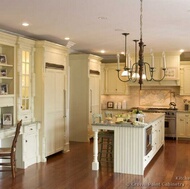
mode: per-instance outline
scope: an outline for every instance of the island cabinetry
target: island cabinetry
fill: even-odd
[[[69,146],[68,133],[68,118],[69,120],[68,111],[68,53],[68,49],[64,46],[53,43],[46,41],[37,41],[35,45],[35,72],[36,76],[35,81],[35,116],[36,120],[41,121],[40,138],[40,146],[42,146],[41,151],[44,162],[46,157],[60,151],[68,151]]]
[[[34,114],[34,99],[35,93],[34,86],[35,82],[34,65],[34,49],[35,41],[28,39],[20,37],[18,37],[17,42],[17,93],[17,119],[20,120],[22,119],[23,124],[26,123],[31,123],[29,122],[35,121]]]
[[[1,125],[5,124],[4,123],[4,118],[5,114],[9,114],[9,116],[11,119],[8,125],[12,125],[16,123],[16,93],[16,70],[15,66],[16,58],[16,36],[11,35],[0,32],[0,115]]]
[[[183,61],[182,63],[181,61],[180,72],[180,95],[190,95],[190,87],[189,83],[190,77],[190,68],[189,64],[190,62]]]
[[[98,131],[102,129],[109,130],[114,130],[114,172],[132,174],[143,175],[146,167],[164,143],[164,119],[165,115],[162,113],[147,113],[145,117],[145,124],[142,123],[141,126],[136,125],[136,126],[129,124],[131,123],[115,124],[93,124],[94,138],[94,157],[92,165],[92,170],[99,170],[99,163],[97,158],[98,156]],[[149,150],[147,153],[147,146]]]
[[[100,113],[100,93],[101,89],[100,84],[101,80],[101,62],[102,58],[91,54],[71,54],[69,58],[70,72],[70,141],[74,141],[85,142],[89,141],[89,139],[93,137],[92,126],[91,127],[92,120],[92,116],[95,112],[96,114]]]
[[[111,94],[128,95],[129,93],[128,83],[120,81],[118,77],[118,72],[116,71],[117,67],[117,65],[116,63],[113,63],[109,64],[104,64],[103,67],[104,81],[101,82],[104,82],[104,87],[103,94]],[[126,78],[124,77],[121,79],[125,80]],[[122,72],[122,70],[120,73],[120,77]]]
[[[162,118],[160,118],[156,120],[151,124],[152,126],[152,149],[148,154],[144,156],[144,168],[145,168],[155,155],[161,147],[163,144],[164,146],[164,119]]]
[[[190,113],[180,112],[178,112],[177,115],[177,138],[190,138]]]

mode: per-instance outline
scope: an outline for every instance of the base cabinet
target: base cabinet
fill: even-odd
[[[190,113],[184,113],[181,112],[177,113],[177,138],[190,138]]]
[[[39,133],[40,125],[37,123],[32,123],[34,124],[30,124],[23,127],[23,133],[22,138],[23,150],[22,155],[23,153],[23,164],[22,168],[26,168],[31,165],[39,162]]]

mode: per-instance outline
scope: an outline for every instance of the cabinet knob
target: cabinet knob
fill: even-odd
[[[29,141],[25,140],[26,143]]]

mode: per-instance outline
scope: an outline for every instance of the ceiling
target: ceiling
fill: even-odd
[[[48,0],[1,0],[0,13],[0,29],[5,30],[26,36],[33,39],[47,40],[61,44],[71,46],[71,53],[76,51],[95,54],[103,56],[100,52],[100,50],[105,49],[105,55],[114,56],[119,52],[124,51],[124,36],[121,34],[125,32],[131,33],[128,37],[128,48],[130,52],[134,52],[134,39],[139,39],[140,31],[140,0]],[[155,52],[160,52],[164,51],[169,52],[178,51],[183,48],[186,52],[190,50],[190,0],[143,0],[143,40],[146,45],[145,52],[150,52],[150,48]],[[31,25],[27,27],[22,27],[22,22],[27,22]],[[69,42],[64,39],[66,37],[71,37]]]

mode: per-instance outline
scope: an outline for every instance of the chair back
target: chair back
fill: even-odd
[[[17,124],[16,128],[15,135],[12,142],[11,152],[15,152],[16,150],[16,145],[17,141],[20,131],[20,129],[22,124],[22,120],[20,120]]]

